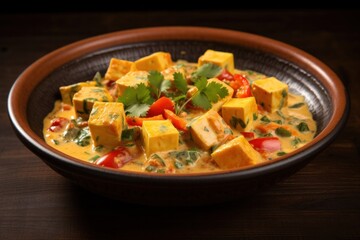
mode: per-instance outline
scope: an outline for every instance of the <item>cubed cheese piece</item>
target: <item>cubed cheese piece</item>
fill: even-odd
[[[234,72],[234,57],[232,53],[226,52],[217,51],[211,50],[207,50],[203,55],[199,57],[198,61],[198,65],[200,66],[206,63],[211,63],[219,66],[226,69],[231,73],[233,74]]]
[[[134,63],[130,61],[123,60],[119,59],[113,58],[110,61],[110,62],[109,66],[105,75],[105,80],[111,80],[115,81],[117,80],[132,70],[134,70]]]
[[[220,84],[228,90],[228,95],[221,99],[217,102],[216,103],[212,103],[212,105],[211,109],[215,111],[219,111],[224,103],[225,103],[231,99],[233,95],[234,91],[234,89],[225,83],[221,81],[216,78],[211,78],[213,79],[208,79],[208,84],[212,82],[214,82]],[[186,94],[188,98],[190,98],[198,92],[198,91],[197,87],[194,86],[188,90],[187,94]]]
[[[114,102],[95,102],[91,111],[88,123],[91,135],[95,146],[103,145],[104,146],[117,146],[120,144],[122,131],[127,128],[127,123],[125,119],[125,115],[124,108],[122,103]]]
[[[212,157],[221,169],[235,169],[260,163],[264,161],[261,156],[250,144],[245,138],[245,137],[241,135],[239,136],[216,149],[211,155]]]
[[[240,131],[249,131],[252,127],[254,114],[258,113],[257,112],[257,106],[256,101],[254,97],[249,97],[245,98],[233,98],[226,102],[222,107],[222,116],[226,123],[230,125],[231,127]]]
[[[142,58],[135,61],[135,68],[138,70],[148,71],[153,70],[161,71],[167,68],[173,64],[170,53],[164,52],[157,52]]]
[[[89,117],[89,113],[91,112],[94,102],[98,101],[103,102],[111,102],[113,101],[112,97],[109,93],[105,88],[97,87],[84,87],[74,95],[73,100],[73,104],[75,109],[76,117],[82,117],[86,121]]]
[[[148,85],[148,72],[144,71],[133,71],[128,73],[116,81],[117,87],[118,95],[121,96],[127,87],[133,87],[141,83],[143,83],[146,85]]]
[[[156,152],[172,150],[177,150],[179,143],[179,132],[172,124],[169,120],[154,120],[152,121],[144,121],[142,127],[142,135],[144,142],[145,150],[147,157]]]
[[[74,84],[60,87],[60,91],[62,99],[62,102],[72,105],[72,100],[75,93],[79,91],[83,87],[89,87],[96,86],[97,83],[94,81],[89,81],[85,82],[81,82]]]
[[[287,106],[288,92],[288,85],[280,81],[274,77],[257,80],[252,83],[252,91],[253,95],[256,99],[257,103],[261,105],[265,110],[269,112],[273,112]]]
[[[196,144],[202,148],[202,149],[207,150],[215,146],[219,145],[219,143],[225,139],[228,135],[232,133],[230,128],[216,111],[210,109],[208,112],[194,120],[190,125],[190,131],[192,138]]]

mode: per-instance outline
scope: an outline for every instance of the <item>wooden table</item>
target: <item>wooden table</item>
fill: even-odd
[[[0,239],[105,239],[109,238],[184,239],[224,239],[261,237],[285,237],[321,239],[343,238],[348,239],[360,239],[360,129],[360,29],[358,25],[360,11],[306,10],[233,10],[235,11],[130,12],[76,13],[0,14],[0,89],[1,93],[0,132]],[[349,89],[352,103],[352,110],[346,127],[332,144],[314,160],[303,169],[285,181],[253,197],[240,200],[235,203],[207,207],[175,208],[148,207],[126,204],[106,199],[88,192],[72,184],[66,179],[54,172],[24,146],[15,135],[8,120],[6,102],[8,91],[18,75],[30,64],[38,58],[55,49],[71,42],[92,36],[118,30],[159,25],[194,25],[227,28],[259,34],[289,43],[308,52],[322,60],[338,73]]]

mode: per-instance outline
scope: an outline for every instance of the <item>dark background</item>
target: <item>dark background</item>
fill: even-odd
[[[25,4],[14,2],[0,9],[0,199],[0,239],[96,239],[115,238],[204,239],[267,238],[360,239],[360,142],[359,138],[360,114],[360,28],[358,24],[360,12],[345,1],[341,1],[341,7],[329,4],[324,9],[309,2],[299,2],[299,9],[292,9],[277,2],[265,3],[260,9],[257,2],[243,4],[242,7],[217,6],[206,4],[197,8],[179,1],[177,10],[162,5],[130,3],[134,6],[125,6],[104,2],[93,5],[81,0],[82,6],[69,9],[70,1],[57,2],[56,8],[49,5],[29,3]],[[10,87],[20,73],[38,58],[62,46],[84,38],[119,30],[162,25],[196,25],[231,29],[258,34],[288,43],[306,51],[315,56],[331,67],[340,77],[349,90],[352,104],[350,116],[346,126],[334,142],[314,160],[299,172],[286,180],[252,197],[218,205],[203,207],[177,208],[140,206],[109,200],[85,191],[54,172],[22,145],[11,129],[7,114],[6,101]]]

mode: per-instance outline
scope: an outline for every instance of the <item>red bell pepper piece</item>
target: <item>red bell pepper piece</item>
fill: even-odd
[[[257,138],[249,141],[249,142],[253,147],[256,150],[260,152],[272,152],[277,151],[281,149],[281,144],[280,140],[276,137],[264,137],[262,138]]]
[[[230,82],[229,86],[230,85],[235,91],[234,92],[234,96],[238,98],[244,98],[252,96],[250,85],[249,81],[246,78],[239,74],[235,74],[234,76],[234,80]]]
[[[165,97],[161,97],[150,106],[149,111],[148,109],[147,117],[151,117],[156,116],[162,114],[162,115],[164,114],[164,110],[167,109],[173,112],[175,111],[174,109],[174,105],[173,101],[169,98]]]
[[[120,168],[128,162],[132,160],[133,158],[127,150],[123,147],[119,147],[101,157],[95,161],[95,164],[101,166],[118,169],[119,168]]]
[[[59,117],[52,119],[50,125],[51,126],[47,129],[52,132],[57,132],[59,131],[69,123],[69,119],[62,117]]]
[[[227,80],[231,81],[234,80],[234,76],[226,69],[222,69],[224,70],[216,77],[220,80]]]
[[[252,139],[254,139],[255,135],[253,132],[241,132],[241,133],[248,141]]]
[[[186,121],[178,116],[173,112],[169,110],[165,109],[164,112],[165,118],[171,121],[175,128],[177,128],[179,130],[186,132],[188,130],[186,126]]]

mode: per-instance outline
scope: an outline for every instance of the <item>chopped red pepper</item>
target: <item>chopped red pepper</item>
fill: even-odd
[[[231,81],[234,80],[234,76],[226,69],[222,69],[224,70],[216,77],[220,80],[227,80]]]
[[[244,98],[252,96],[250,85],[249,81],[246,78],[239,74],[235,74],[234,76],[234,80],[230,82],[229,86],[230,85],[235,91],[234,92],[234,97],[240,98]]]
[[[174,109],[174,105],[173,101],[169,98],[165,97],[161,97],[150,106],[149,111],[148,109],[147,117],[151,117],[156,116],[162,114],[162,115],[164,114],[164,110],[167,109],[173,112],[175,111]]]
[[[241,133],[248,141],[252,139],[254,139],[255,135],[253,132],[241,132]]]
[[[120,168],[128,162],[132,160],[133,158],[127,150],[123,147],[119,147],[101,157],[95,161],[95,164],[101,166],[118,169],[119,168]]]
[[[51,126],[47,129],[52,132],[57,132],[61,130],[63,128],[69,123],[69,119],[62,117],[58,117],[53,119],[52,118],[50,125]]]
[[[272,152],[277,151],[281,149],[281,144],[280,140],[276,137],[264,137],[262,138],[257,138],[249,141],[249,142],[253,147],[256,150],[260,152]]]
[[[165,118],[171,121],[175,128],[177,128],[179,130],[186,132],[188,130],[186,126],[186,121],[178,116],[173,112],[166,109],[164,110],[165,114]]]

